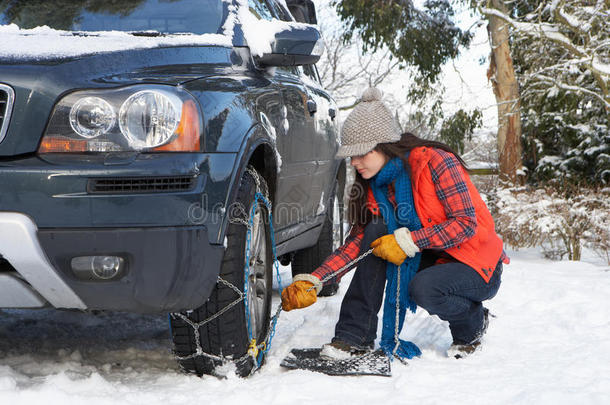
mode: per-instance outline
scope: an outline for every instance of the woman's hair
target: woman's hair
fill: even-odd
[[[402,160],[405,170],[411,171],[406,154],[416,147],[430,147],[440,149],[451,153],[455,156],[465,169],[467,169],[466,164],[459,155],[444,143],[420,138],[408,132],[402,134],[400,141],[389,143],[383,143],[377,144],[374,150],[384,154],[390,159],[398,157]],[[353,226],[364,226],[372,220],[373,215],[368,208],[367,202],[368,180],[364,179],[356,170],[355,179],[349,194],[348,211],[348,221]]]

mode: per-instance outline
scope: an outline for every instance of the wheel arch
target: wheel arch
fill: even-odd
[[[248,165],[253,166],[258,173],[265,179],[269,190],[269,196],[271,202],[275,201],[278,172],[278,168],[277,159],[275,153],[275,146],[265,142],[257,145],[249,156]]]
[[[237,161],[228,190],[225,202],[225,209],[236,199],[241,179],[245,172],[248,165],[252,165],[263,177],[267,183],[269,190],[269,197],[272,203],[275,197],[279,168],[274,139],[260,123],[255,123],[249,130],[244,137],[238,156]],[[228,214],[226,210],[220,232],[220,241],[224,240],[228,222]]]

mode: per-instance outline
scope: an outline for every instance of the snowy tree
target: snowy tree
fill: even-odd
[[[355,35],[350,35],[350,27],[341,23],[335,9],[329,2],[317,1],[318,20],[327,48],[318,67],[324,87],[330,90],[337,101],[341,110],[349,110],[357,103],[359,94],[368,86],[377,86],[383,88],[385,83],[395,83],[407,71],[412,76],[418,77],[416,68],[400,66],[400,59],[395,57],[386,45],[382,44],[374,48],[366,47],[363,39]],[[398,122],[403,130],[412,132],[428,139],[439,139],[449,143],[461,151],[465,140],[472,136],[472,131],[481,125],[480,111],[476,110],[469,114],[462,110],[458,111],[456,115],[446,118],[442,108],[445,88],[439,83],[422,86],[414,85],[409,92],[397,95],[390,92],[384,94],[384,100],[395,113]]]
[[[610,264],[610,196],[608,192],[586,192],[573,186],[568,186],[567,189],[547,188],[532,189],[524,187],[509,189],[499,189],[495,197],[496,223],[497,229],[507,244],[515,248],[540,246],[547,257],[554,259],[560,259],[566,256],[571,260],[580,260],[583,246],[592,249]]]
[[[472,2],[478,5],[479,9],[488,19],[488,28],[491,49],[490,58],[490,65],[488,71],[488,78],[492,83],[497,103],[498,115],[498,127],[497,140],[500,172],[503,180],[512,183],[517,183],[523,179],[517,175],[522,174],[521,118],[520,113],[521,109],[519,87],[514,68],[510,45],[510,33],[505,22],[498,17],[496,13],[504,15],[513,3],[512,1],[496,0],[480,0]]]
[[[336,0],[335,3],[340,16],[348,25],[347,38],[357,35],[361,36],[364,49],[375,49],[385,45],[399,61],[416,69],[417,73],[410,96],[410,100],[418,99],[426,101],[445,63],[457,57],[461,49],[468,46],[472,38],[472,30],[462,30],[455,21],[456,11],[465,5],[476,7],[477,1],[428,0],[423,2],[404,0],[375,1],[371,0]],[[506,24],[496,17],[489,17],[493,56],[492,60],[494,84],[499,114],[498,145],[501,175],[507,180],[514,182],[518,180],[517,175],[522,166],[521,159],[520,124],[518,84],[516,80],[508,46],[508,30],[502,29]],[[497,6],[503,10],[504,1],[494,0],[487,7]],[[433,121],[443,117],[431,116]],[[438,113],[438,109],[432,108],[433,112]],[[476,117],[474,111],[470,117]]]
[[[319,25],[326,45],[326,49],[318,66],[319,74],[325,88],[331,92],[339,105],[340,110],[349,110],[354,107],[359,94],[368,86],[378,86],[397,74],[399,70],[399,62],[386,47],[366,52],[362,52],[363,44],[359,38],[352,37],[348,39],[345,38],[345,27],[341,24],[334,8],[329,2],[318,1],[317,9]],[[386,100],[392,109],[396,110],[399,104],[396,100]]]
[[[608,91],[610,80],[610,2],[606,0],[573,1],[557,0],[536,1],[520,0],[513,3],[510,14],[488,9],[481,11],[500,19],[511,28],[511,41],[518,79],[521,86],[521,101],[526,164],[530,170],[534,181],[563,180],[593,184],[610,184],[610,136],[609,131],[610,95]]]
[[[394,56],[407,65],[417,67],[420,80],[428,84],[434,82],[440,73],[444,63],[456,57],[461,47],[469,44],[472,37],[470,32],[461,30],[454,21],[455,9],[449,0],[428,0],[423,3],[423,7],[418,7],[413,0],[380,1],[370,0],[334,0],[338,14],[347,25],[346,39],[356,35],[361,36],[364,50],[377,49],[383,46],[387,47]]]
[[[524,78],[537,84],[545,84],[549,87],[555,87],[559,89],[586,93],[595,98],[610,112],[610,0],[579,0],[575,1],[557,0],[533,1],[521,0],[513,3],[513,14],[509,15],[496,9],[482,7],[481,11],[486,15],[499,18],[511,26],[515,40],[532,39],[543,45],[549,44],[548,50],[552,50],[554,54],[541,54],[532,61],[539,67]],[[595,89],[579,85],[578,77],[583,71],[593,76]],[[550,62],[556,58],[555,63]],[[535,4],[535,9],[531,9]]]
[[[472,141],[472,136],[476,128],[482,126],[482,114],[480,110],[475,110],[470,114],[462,109],[460,109],[450,118],[444,121],[439,136],[441,140],[460,153],[460,154],[464,152],[465,140]]]

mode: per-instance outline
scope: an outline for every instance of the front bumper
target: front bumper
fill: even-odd
[[[210,244],[206,226],[162,227],[139,228],[39,229],[29,217],[20,213],[0,212],[0,253],[16,271],[0,273],[0,293],[11,291],[0,298],[0,307],[37,307],[48,305],[59,308],[114,310],[148,313],[170,312],[195,308],[205,302],[217,280],[224,251],[224,246]],[[106,281],[85,281],[78,279],[72,271],[70,262],[73,257],[90,255],[116,255],[124,258],[126,267],[119,278]]]
[[[126,153],[122,154],[54,154],[14,158],[0,161],[0,212],[19,212],[31,218],[39,229],[136,228],[197,226],[205,225],[212,244],[222,244],[222,220],[236,155],[229,153],[171,153],[143,154]],[[180,185],[182,180],[189,180],[187,188],[164,188],[164,181],[173,181],[173,186]],[[149,182],[153,185],[150,190],[146,188]]]

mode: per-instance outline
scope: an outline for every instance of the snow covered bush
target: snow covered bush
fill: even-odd
[[[590,248],[607,260],[610,265],[610,189],[598,191],[585,190],[569,193],[561,193],[554,189],[541,189],[513,188],[511,189],[498,189],[495,201],[495,214],[497,229],[507,244],[515,248],[541,246],[546,256],[553,259],[560,259],[566,256],[571,260],[580,260],[582,245]]]

